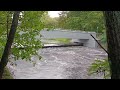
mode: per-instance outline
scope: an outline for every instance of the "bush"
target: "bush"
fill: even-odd
[[[98,60],[95,60],[95,62],[91,64],[91,65],[88,70],[89,74],[87,75],[90,75],[102,73],[104,74],[104,78],[106,79],[110,78],[110,69],[108,61],[108,59],[100,60],[96,59]]]

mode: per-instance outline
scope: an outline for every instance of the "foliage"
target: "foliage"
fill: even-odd
[[[37,52],[38,49],[41,48],[40,33],[40,29],[41,31],[44,27],[44,24],[42,23],[41,18],[42,18],[45,11],[23,11],[22,10],[21,15],[19,19],[19,23],[15,37],[14,42],[12,46],[11,54],[14,56],[15,60],[19,59],[18,58],[26,59],[30,60],[32,55],[38,55]],[[12,12],[9,12],[9,13],[6,11],[0,11],[0,19],[2,20],[1,23],[5,22],[4,23],[6,24],[0,24],[0,35],[1,33],[0,40],[0,58],[1,58],[4,48],[7,38],[6,33],[6,25],[7,15],[9,15],[9,23],[10,23],[11,23],[12,19]],[[8,25],[10,26],[11,24]],[[40,55],[39,57],[41,58]],[[10,27],[8,28],[10,29]]]
[[[100,33],[102,33],[105,29],[103,15],[103,13],[99,11],[68,11],[70,12],[66,11],[65,13],[65,10],[63,14],[63,11],[60,15],[59,22],[59,27],[65,29],[79,30],[86,31],[94,31]]]
[[[105,79],[110,78],[110,69],[109,64],[107,59],[103,59],[105,60],[94,60],[96,61],[92,63],[88,70],[89,74],[90,75],[103,73],[104,75],[104,77]]]
[[[44,23],[44,27],[48,29],[48,30],[56,28],[58,25],[58,18],[51,18],[48,14],[48,12],[44,13],[44,14],[42,18],[42,22]]]
[[[63,11],[59,13],[59,17],[57,18],[52,18],[47,14],[49,13],[44,13],[44,18],[43,16],[42,20],[46,28],[50,28],[52,29],[56,28],[69,29],[74,30],[89,31],[93,31],[99,33],[103,33],[105,31],[104,20],[103,13],[100,11]]]
[[[67,14],[69,12],[65,11],[61,11],[63,12],[59,13],[58,23],[58,27],[61,28],[63,28],[63,30],[66,26]]]
[[[104,31],[100,38],[102,43],[106,43],[107,41],[106,32]]]
[[[2,56],[2,52],[3,54],[4,47],[6,43],[7,37],[7,23],[6,25],[7,21],[7,17],[9,14],[9,17],[12,17],[12,12],[8,11],[0,11],[0,59]],[[12,19],[10,18],[8,18],[8,19],[10,23]],[[10,28],[11,23],[10,25],[9,23],[8,28]]]
[[[12,53],[14,53],[15,59],[17,59],[21,57],[23,59],[27,59],[31,60],[31,56],[33,55],[37,55],[41,58],[37,53],[37,50],[43,46],[41,46],[40,35],[40,30],[44,28],[44,26],[41,20],[41,18],[44,12],[42,11],[26,11],[22,13],[24,14],[23,15],[21,21],[20,19],[21,24],[19,26],[15,37],[14,44],[14,48],[12,49]]]

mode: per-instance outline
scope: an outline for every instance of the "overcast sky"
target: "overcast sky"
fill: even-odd
[[[50,17],[54,18],[55,17],[59,17],[59,14],[58,13],[62,12],[60,11],[50,11],[47,13],[51,16]]]

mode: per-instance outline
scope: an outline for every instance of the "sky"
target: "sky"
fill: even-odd
[[[58,17],[59,17],[59,14],[58,13],[62,12],[60,11],[49,11],[48,14],[49,14],[51,18]]]

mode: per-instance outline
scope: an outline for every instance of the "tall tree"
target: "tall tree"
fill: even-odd
[[[0,64],[0,78],[1,80],[4,70],[5,66],[6,66],[8,61],[8,57],[10,53],[11,48],[14,38],[15,34],[18,24],[19,17],[20,11],[15,11],[13,16],[12,25],[11,26],[9,35],[7,41],[4,51],[3,56],[2,54],[2,58]]]
[[[42,22],[44,23],[44,27],[50,29],[57,28],[58,20],[57,19],[59,18],[51,18],[48,14],[47,12],[43,14],[45,15],[42,17]]]
[[[110,64],[111,72],[111,79],[120,79],[120,11],[104,11],[104,13],[106,24],[106,32],[107,36],[108,50],[108,59]]]
[[[104,21],[103,17],[103,13],[99,11],[71,11],[67,12],[67,11],[65,12],[61,12],[59,21],[59,25],[61,28],[68,29],[77,30],[90,31],[94,31],[99,33],[103,33],[101,32],[105,31]]]
[[[59,13],[59,15],[58,24],[59,28],[65,28],[66,24],[67,16],[68,11],[63,11]]]
[[[34,63],[35,62],[31,60],[31,58],[34,54],[35,55],[40,59],[41,57],[38,52],[36,51],[42,47],[40,39],[40,29],[41,31],[44,27],[44,23],[43,25],[41,18],[45,15],[42,14],[46,11],[21,11],[19,15],[19,22],[18,24],[16,33],[14,37],[14,41],[11,47],[11,50],[8,52],[5,53],[9,53],[10,51],[9,60],[10,61],[11,61],[10,57],[11,58],[15,60],[18,60],[20,58],[25,60],[29,60],[29,61]],[[3,56],[3,55],[5,51],[5,47],[7,40],[6,42],[7,37],[7,33],[10,32],[10,27],[12,24],[14,11],[9,11],[11,12],[5,11],[0,11],[0,21],[1,19],[0,24],[0,59],[4,57]],[[0,70],[2,74],[3,71],[2,69],[3,67],[1,64],[1,66]],[[2,61],[3,63],[3,58],[2,60],[0,60],[2,64]]]

